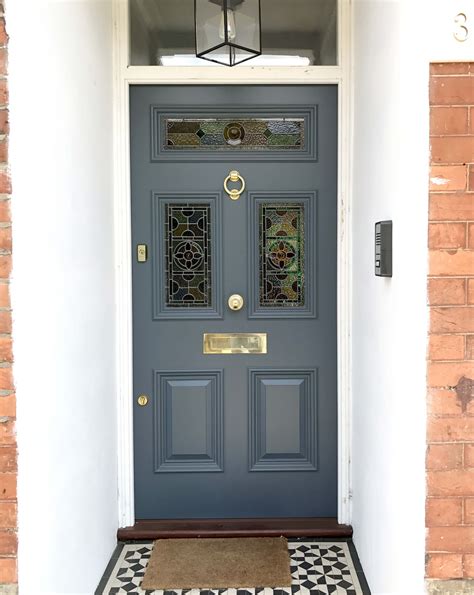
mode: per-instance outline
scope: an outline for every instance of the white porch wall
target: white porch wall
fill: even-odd
[[[357,0],[354,7],[354,83],[355,87],[354,108],[353,281],[353,516],[354,540],[373,594],[421,595],[423,591],[424,561],[424,542],[425,354],[427,335],[426,305],[428,180],[428,72],[419,68],[417,57],[405,55],[403,44],[410,38],[403,19],[402,2]],[[374,277],[374,222],[386,219],[393,219],[393,279]],[[415,70],[418,78],[411,80]]]
[[[353,332],[352,341],[353,449],[352,456],[354,540],[373,595],[421,595],[424,591],[424,551],[426,354],[428,321],[426,281],[428,256],[427,240],[429,151],[429,60],[471,60],[474,53],[474,35],[463,45],[453,38],[455,15],[462,10],[473,20],[472,2],[468,0],[355,0],[353,31],[354,92],[353,229]],[[373,271],[374,222],[393,218],[393,279],[376,278]]]
[[[15,375],[18,399],[19,480],[19,573],[21,595],[93,594],[113,550],[117,525],[117,463],[114,370],[114,281],[112,163],[112,9],[110,0],[8,0],[6,20],[10,37],[11,161],[13,180],[13,212],[14,254],[13,291]]]

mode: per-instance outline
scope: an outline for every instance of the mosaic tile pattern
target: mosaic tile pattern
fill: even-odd
[[[95,595],[261,595],[364,595],[348,546],[347,542],[326,542],[298,541],[288,543],[291,562],[292,584],[291,588],[273,588],[205,589],[144,591],[140,587],[152,549],[153,543],[125,544],[119,557],[103,590],[97,591]]]
[[[244,150],[248,151],[275,150],[285,150],[302,151],[305,147],[304,131],[305,125],[304,118],[249,118],[237,120],[218,118],[201,119],[183,118],[165,118],[163,126],[164,130],[164,150]]]
[[[260,307],[293,307],[304,306],[305,301],[304,288],[304,206],[298,203],[284,204],[263,204],[259,205],[260,281]]]
[[[166,248],[166,306],[176,308],[205,307],[211,306],[211,212],[211,207],[206,204],[180,204],[166,204],[165,228]]]

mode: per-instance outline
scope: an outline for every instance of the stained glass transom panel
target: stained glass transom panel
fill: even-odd
[[[259,240],[260,262],[259,280],[260,284],[259,298],[261,307],[303,307],[305,303],[304,226],[304,205],[300,203],[278,204],[268,204],[264,203],[259,205]]]
[[[211,208],[209,204],[183,203],[166,205],[165,226],[166,256],[165,260],[166,274],[166,306],[176,308],[208,307],[212,306],[211,275],[212,271],[211,262]]]
[[[271,150],[286,150],[301,151],[305,150],[305,118],[255,118],[235,119],[213,118],[205,119],[165,118],[164,125],[165,130],[164,149],[169,150],[244,150],[248,151]]]

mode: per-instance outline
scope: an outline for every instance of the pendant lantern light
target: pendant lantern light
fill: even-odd
[[[234,66],[257,56],[261,54],[261,25],[260,0],[195,0],[195,26],[196,56],[210,61],[229,66]]]

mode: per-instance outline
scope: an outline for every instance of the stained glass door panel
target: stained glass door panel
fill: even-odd
[[[260,276],[259,299],[261,307],[283,308],[304,306],[305,296],[304,205],[296,203],[268,204],[259,205],[259,226]]]
[[[164,148],[168,150],[239,150],[259,151],[266,150],[289,150],[302,151],[305,147],[304,138],[305,122],[303,118],[279,117],[274,118],[242,118],[238,119],[210,118],[164,118]]]
[[[212,291],[211,216],[211,207],[205,204],[173,203],[166,205],[165,224],[163,232],[166,244],[166,303],[168,307],[182,308],[205,307],[212,305]]]
[[[291,191],[259,192],[248,192],[250,234],[251,240],[248,265],[249,277],[249,317],[254,318],[314,318],[317,314],[317,302],[318,280],[316,275],[317,245],[314,239],[314,230],[317,225],[317,212],[318,196],[316,191],[302,192]]]
[[[154,312],[154,319],[215,318],[221,316],[222,303],[221,296],[222,277],[221,264],[222,247],[221,240],[222,223],[221,218],[221,206],[218,193],[189,192],[185,194],[154,191],[152,197],[152,235],[153,239],[152,252],[153,283],[152,300]]]

